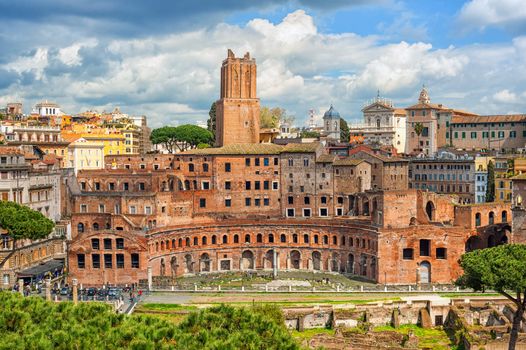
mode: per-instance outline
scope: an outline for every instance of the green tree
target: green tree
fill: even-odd
[[[153,144],[160,144],[170,153],[175,153],[177,145],[177,134],[176,127],[168,126],[163,127],[152,130],[150,138]]]
[[[419,152],[421,151],[420,144],[420,137],[423,132],[424,128],[423,124],[420,122],[416,122],[414,126],[414,130],[417,135],[417,140],[418,144],[417,148]]]
[[[303,130],[302,130],[300,134],[300,137],[303,138],[318,138],[320,137],[320,133],[315,131]]]
[[[209,118],[207,121],[207,130],[211,132],[213,138],[213,142],[215,142],[216,132],[216,102],[213,102],[210,108],[209,113]]]
[[[494,202],[495,198],[495,177],[494,166],[493,161],[489,160],[487,167],[487,176],[486,197],[486,202]]]
[[[156,129],[153,130],[150,138],[153,144],[161,144],[171,153],[175,153],[175,150],[184,151],[188,149],[195,148],[200,144],[206,144],[210,145],[212,143],[213,137],[212,133],[206,129],[195,125],[187,124],[175,127],[167,126]]]
[[[508,350],[514,350],[516,343],[521,321],[524,316],[524,312],[526,308],[526,245],[518,244],[508,244],[495,247],[470,252],[463,255],[460,260],[460,265],[465,272],[455,283],[464,288],[471,288],[477,291],[483,291],[487,289],[493,290],[503,295],[514,303],[515,308],[510,336]]]
[[[291,125],[294,121],[295,117],[287,114],[285,109],[280,107],[268,108],[270,107],[263,106],[260,110],[260,128],[279,128],[280,124],[285,122]]]
[[[9,236],[15,240],[24,238],[31,239],[41,239],[47,237],[52,231],[54,227],[53,221],[47,218],[41,213],[38,211],[33,210],[26,206],[21,205],[14,202],[4,201],[0,201],[0,227],[6,230]]]
[[[342,118],[340,118],[340,141],[348,143],[349,141],[350,143],[350,132],[349,127],[346,121]]]

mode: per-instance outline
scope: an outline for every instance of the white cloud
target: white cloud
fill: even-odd
[[[470,27],[473,27],[483,29],[489,26],[500,26],[515,25],[522,21],[526,21],[526,7],[523,0],[471,0],[462,7],[459,16],[459,20]]]
[[[515,103],[519,100],[517,96],[514,92],[510,92],[508,89],[504,89],[499,91],[493,95],[493,99],[498,102],[505,103]]]
[[[48,48],[38,48],[33,56],[24,56],[20,57],[6,65],[5,64],[5,69],[14,71],[20,74],[21,73],[34,72],[36,80],[42,80],[44,77],[43,73],[45,68],[48,66]]]
[[[262,19],[253,19],[244,26],[221,24],[210,28],[169,35],[126,40],[114,40],[106,44],[84,39],[65,47],[39,48],[33,56],[16,58],[4,67],[21,74],[34,71],[37,81],[30,84],[19,82],[7,90],[0,90],[3,95],[12,95],[15,90],[25,99],[26,110],[43,97],[53,100],[64,106],[67,112],[76,113],[88,107],[109,110],[118,105],[125,113],[147,115],[154,126],[205,120],[211,103],[219,98],[219,76],[221,61],[225,58],[227,48],[231,48],[240,57],[248,50],[258,63],[258,94],[263,105],[283,107],[296,116],[297,125],[302,125],[312,107],[322,114],[332,102],[344,119],[361,120],[360,108],[365,101],[375,96],[378,88],[384,97],[392,98],[399,107],[416,102],[421,85],[425,83],[434,102],[481,113],[496,114],[508,110],[526,109],[526,100],[518,97],[513,101],[501,91],[526,91],[526,37],[518,37],[512,43],[495,45],[473,45],[461,48],[434,49],[430,43],[385,43],[379,36],[361,36],[354,33],[326,34],[318,30],[311,16],[300,10],[287,15],[279,24]],[[67,65],[65,73],[51,71],[57,67],[48,68],[57,60]]]

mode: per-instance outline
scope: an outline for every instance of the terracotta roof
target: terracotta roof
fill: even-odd
[[[22,154],[21,150],[20,149],[16,147],[4,146],[0,146],[0,155],[18,155]]]
[[[327,154],[321,154],[316,160],[316,162],[321,163],[330,163],[334,162],[336,157],[335,155]]]
[[[516,115],[498,115],[476,116],[460,116],[454,115],[452,118],[451,123],[457,124],[486,123],[513,122],[522,122],[526,121],[526,114],[518,114]]]
[[[279,145],[273,144],[261,144],[235,144],[227,145],[222,147],[216,148],[195,149],[186,151],[179,154],[181,155],[225,155],[264,154],[279,154],[284,147]]]
[[[407,113],[406,109],[395,109],[394,114],[397,115],[406,115]]]
[[[355,166],[365,161],[362,159],[344,158],[342,159],[338,159],[334,161],[333,165],[336,166]]]
[[[62,138],[63,140],[67,142],[71,143],[81,138],[81,136],[75,135],[64,135],[63,133]]]
[[[384,162],[409,162],[409,160],[404,158],[396,157],[389,157],[364,150],[361,150],[353,154],[358,159],[359,155],[360,157],[359,153],[362,152],[378,159]]]
[[[451,109],[441,104],[423,103],[420,103],[416,104],[406,108],[407,109],[432,109],[447,110],[451,111]]]
[[[462,110],[454,109],[453,110],[453,114],[455,117],[455,115],[472,116],[479,116],[478,114],[471,112]]]
[[[320,148],[321,144],[318,142],[314,142],[310,143],[290,143],[285,146],[282,151],[282,153],[311,153],[315,152]]]

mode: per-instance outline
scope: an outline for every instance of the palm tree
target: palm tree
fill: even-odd
[[[422,123],[420,122],[418,122],[414,124],[414,130],[417,135],[418,147],[419,152],[420,150],[420,139],[419,141],[420,136],[422,133],[424,129],[424,127]]]

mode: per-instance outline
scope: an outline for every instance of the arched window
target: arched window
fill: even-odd
[[[194,237],[193,240],[193,245],[196,246],[199,244],[198,241],[198,237]]]
[[[297,234],[293,234],[293,243],[298,243],[298,235]]]
[[[176,248],[176,241],[177,240],[173,239],[172,240],[171,248],[174,249]]]
[[[250,235],[248,234],[245,235],[245,241],[244,239],[245,243],[250,243]]]
[[[211,242],[214,246],[217,242],[217,239],[215,235],[213,235],[211,239]]]
[[[202,245],[207,245],[207,238],[208,237],[204,236],[202,238]]]
[[[491,211],[488,216],[490,226],[491,225],[495,224],[494,223],[494,213],[495,212]]]
[[[268,237],[268,242],[270,243],[274,243],[274,236],[273,234],[269,234]]]
[[[97,223],[93,223],[93,230],[98,231],[99,229],[99,224]]]
[[[186,247],[190,246],[190,238],[188,237],[186,237],[185,242],[185,246],[188,246]]]
[[[282,243],[286,243],[286,236],[285,234],[281,234],[280,237],[281,244]]]
[[[262,243],[262,234],[257,234],[257,243]]]
[[[303,238],[304,242],[305,243],[307,243],[308,245],[309,241],[309,236],[308,234],[304,234]]]
[[[178,241],[178,247],[180,247],[181,249],[182,245],[182,238],[179,238]]]
[[[323,238],[323,244],[328,244],[329,242],[328,236],[326,235],[324,235]]]
[[[354,244],[352,243],[354,242],[352,237],[347,238],[349,239],[349,244],[352,248]]]
[[[319,236],[318,235],[314,235],[314,242],[315,244],[319,244]]]
[[[222,238],[222,242],[223,244],[227,244],[228,242],[228,237],[227,235],[223,235]]]
[[[239,237],[236,233],[234,236],[234,243],[239,243]]]
[[[343,236],[341,240],[341,245],[344,246],[345,246],[346,241],[345,240],[345,236]]]
[[[480,226],[481,224],[481,215],[480,213],[476,213],[475,216],[475,226]]]
[[[379,130],[381,123],[381,122],[379,118],[376,120],[376,126]]]
[[[161,251],[165,250],[165,242],[163,241],[161,241]]]
[[[337,237],[335,236],[332,237],[333,243],[332,241],[333,245],[337,245]]]
[[[502,211],[501,218],[502,220],[500,221],[504,222],[502,223],[507,222],[507,211]]]
[[[84,224],[82,223],[78,223],[77,228],[77,229],[79,233],[83,233],[84,231]]]

